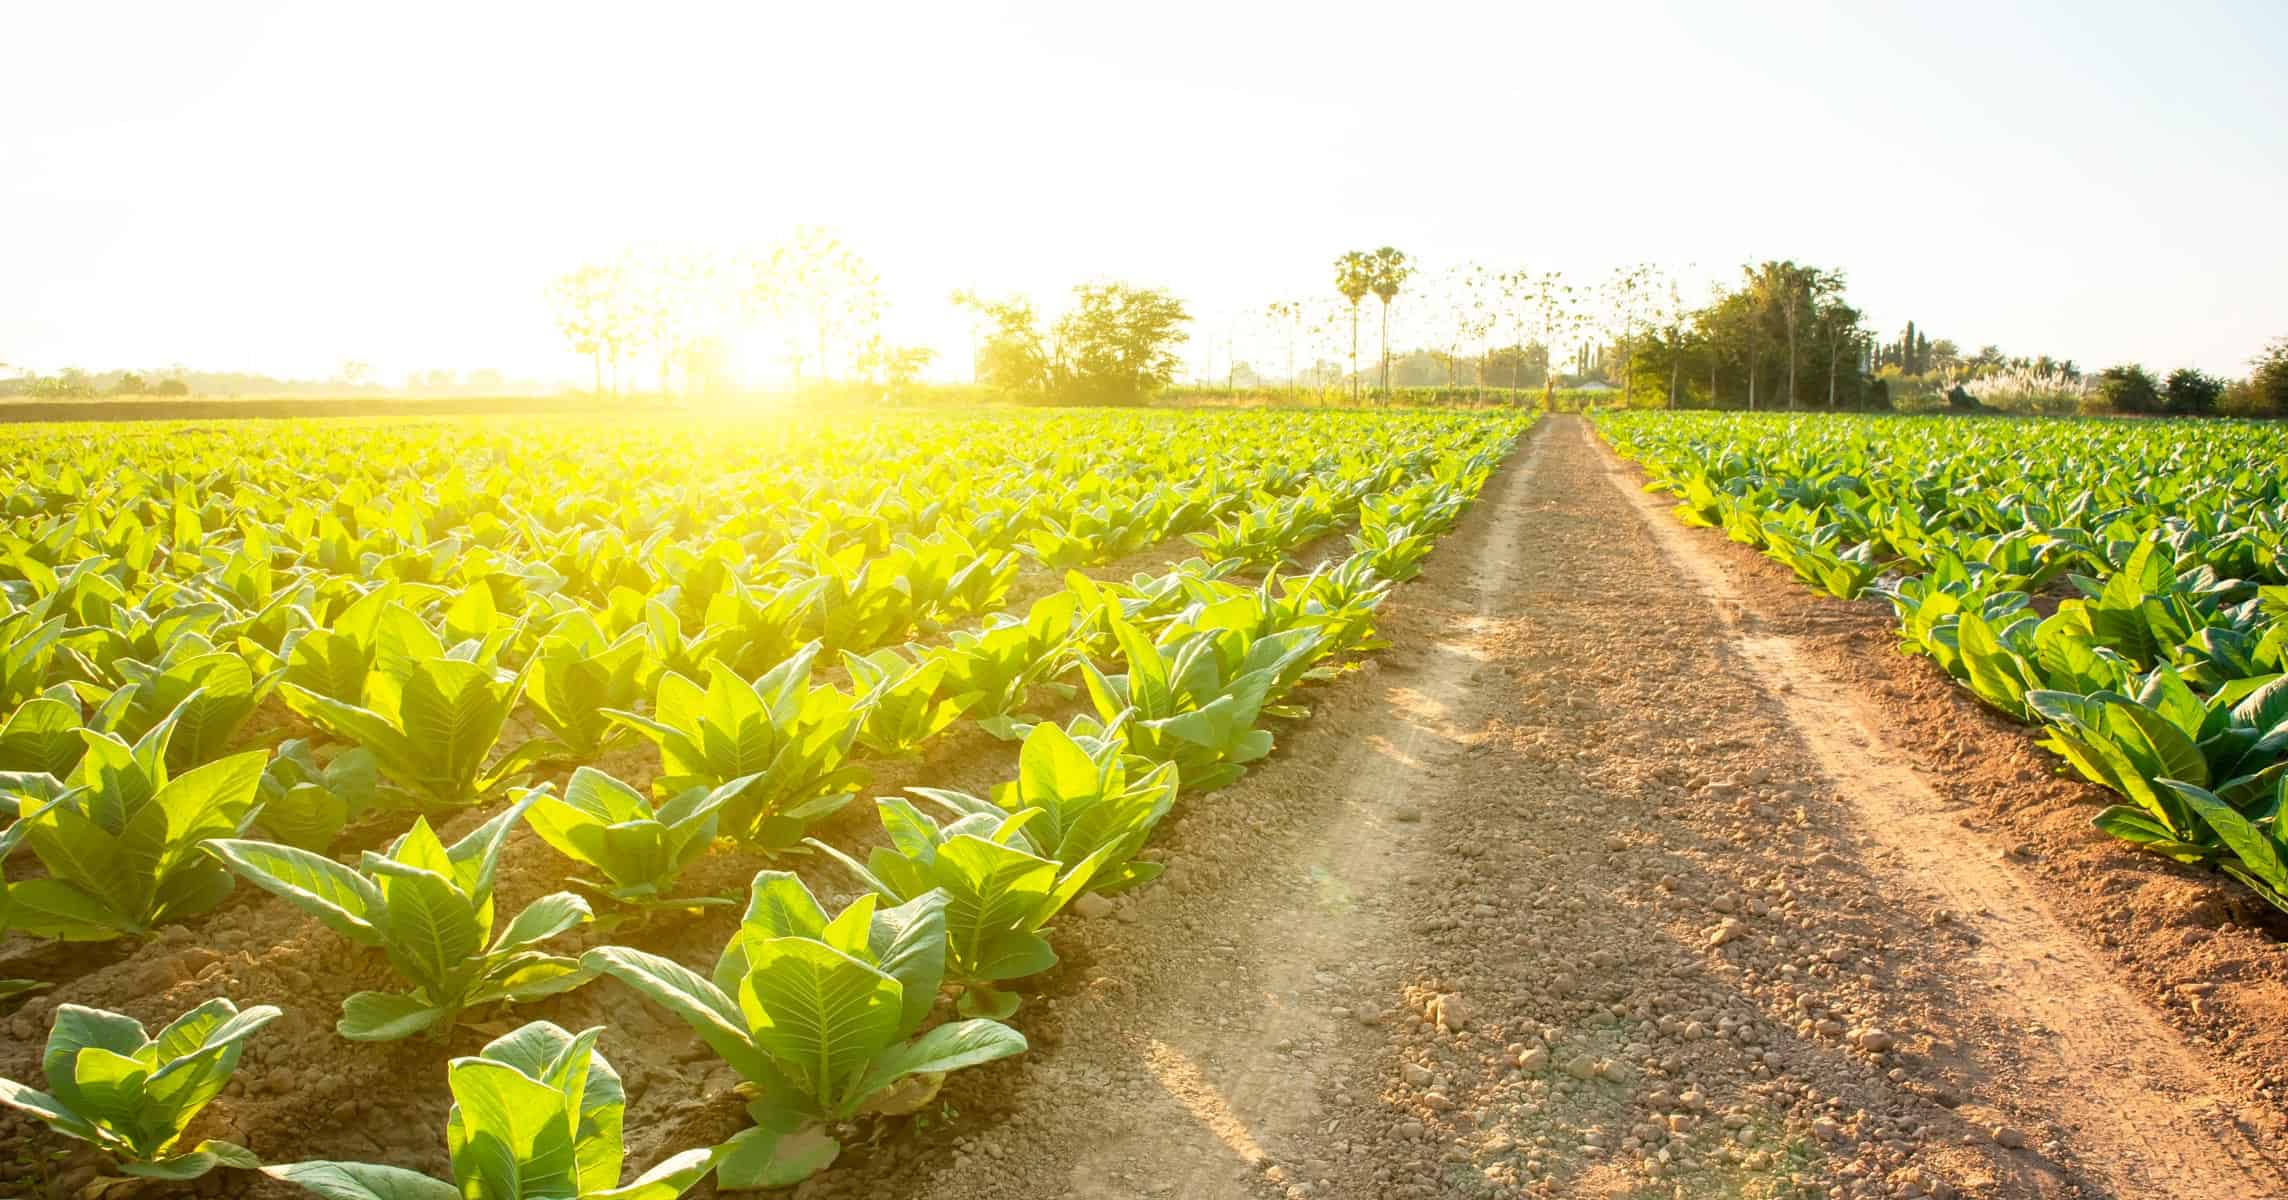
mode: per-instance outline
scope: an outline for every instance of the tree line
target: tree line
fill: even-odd
[[[1611,389],[1622,405],[1758,409],[1941,408],[2030,412],[2288,415],[2288,338],[2269,344],[2240,380],[2125,363],[2087,374],[2072,360],[2006,354],[1991,344],[1970,353],[1913,320],[1893,334],[1870,329],[1840,270],[1782,259],[1746,265],[1695,305],[1684,302],[1678,281],[1651,263],[1623,266],[1584,281],[1554,270],[1466,262],[1436,267],[1389,244],[1337,254],[1321,288],[1203,318],[1169,291],[1119,282],[1079,283],[1056,312],[1024,296],[955,291],[948,300],[971,317],[967,391],[931,385],[930,399],[1000,398],[1032,403],[1137,404],[1175,385],[1261,398],[1362,403],[1433,397],[1440,401],[1546,403],[1561,389]],[[760,253],[725,256],[626,255],[563,272],[547,290],[566,347],[587,361],[593,394],[684,396],[734,391],[731,341],[758,327],[771,330],[796,391],[864,399],[923,398],[922,378],[938,351],[887,336],[885,291],[873,266],[830,231],[806,225]],[[0,380],[0,394],[60,396],[387,390],[364,364],[345,363],[337,378],[318,385],[230,373],[65,371]],[[404,389],[447,395],[506,388],[499,372],[416,372]],[[1365,359],[1370,299],[1374,356]]]
[[[623,394],[632,387],[631,372],[643,361],[655,368],[659,394],[668,395],[679,371],[686,393],[704,390],[724,373],[726,350],[720,334],[727,325],[761,318],[779,330],[798,391],[806,381],[828,382],[853,375],[907,377],[919,374],[932,353],[926,347],[898,346],[883,339],[880,323],[885,304],[878,276],[865,260],[822,227],[806,226],[761,254],[724,257],[626,254],[616,261],[581,266],[557,278],[548,290],[559,330],[574,352],[590,361],[593,391]]]
[[[1970,355],[1911,321],[1894,337],[1870,329],[1840,270],[1779,259],[1749,264],[1697,306],[1685,304],[1678,282],[1653,264],[1623,265],[1590,282],[1557,271],[1463,263],[1431,270],[1395,245],[1336,255],[1329,291],[1280,298],[1204,331],[1183,302],[1165,291],[1119,283],[1078,284],[1064,313],[1045,315],[1029,298],[956,291],[949,299],[974,316],[970,381],[1004,398],[1037,403],[1137,403],[1172,385],[1184,368],[1180,347],[1224,348],[1222,377],[1200,370],[1191,383],[1309,399],[1388,400],[1407,388],[1526,404],[1535,390],[1613,387],[1621,404],[1758,409],[1926,408],[2287,415],[2277,343],[2246,380],[2220,380],[2185,367],[2158,379],[2131,364],[2086,377],[2075,363],[2044,355],[2008,357],[1991,344]],[[724,315],[767,318],[781,331],[796,387],[853,382],[895,393],[910,390],[934,351],[884,340],[880,279],[863,259],[825,230],[807,226],[763,255],[719,261],[634,259],[572,271],[554,286],[560,327],[573,349],[591,359],[595,389],[622,390],[622,366],[648,354],[664,394],[679,362],[690,389],[714,349],[702,332]],[[1362,330],[1368,298],[1375,300],[1376,360],[1362,367]],[[1252,361],[1267,347],[1283,348],[1283,372]],[[1237,351],[1243,327],[1257,356]]]

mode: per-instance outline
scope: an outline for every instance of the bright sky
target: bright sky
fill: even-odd
[[[1329,263],[1340,250],[1395,243],[1432,269],[1466,260],[1598,277],[1620,262],[1652,261],[1693,279],[1778,256],[1846,269],[1852,295],[1887,334],[1912,317],[1934,335],[2103,364],[2130,359],[2230,373],[2287,325],[2288,3],[2021,3],[1408,3],[906,4],[86,3],[8,4],[0,19],[0,361],[37,369],[173,364],[321,377],[353,358],[393,373],[429,365],[583,379],[586,365],[556,335],[543,292],[556,273],[633,248],[725,252],[768,245],[802,222],[829,225],[877,268],[896,303],[890,334],[959,355],[965,325],[943,301],[956,285],[1052,301],[1077,280],[1109,277],[1169,287],[1192,304],[1204,344],[1270,300],[1331,292]]]

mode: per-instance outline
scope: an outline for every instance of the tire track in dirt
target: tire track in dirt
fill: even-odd
[[[1790,722],[1859,812],[1871,843],[1902,889],[1929,888],[1944,898],[1949,919],[1965,919],[1978,940],[1954,962],[1955,974],[1987,1002],[1955,1018],[1977,1027],[2014,1061],[2031,1103],[2071,1131],[2079,1156],[2110,1194],[2129,1196],[2288,1196],[2288,1175],[2233,1123],[2236,1104],[2199,1054],[2124,985],[2083,937],[2066,926],[2016,868],[1998,863],[2008,851],[1992,837],[1965,829],[1901,751],[1886,742],[1872,705],[1807,662],[1788,637],[1763,633],[1721,566],[1696,544],[1702,534],[1675,522],[1660,499],[1641,491],[1629,469],[1581,423],[1578,434],[1603,455],[1609,481],[1630,499],[1673,564],[1719,614],[1742,660],[1776,689]]]

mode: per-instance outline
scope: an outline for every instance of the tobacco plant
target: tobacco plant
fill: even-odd
[[[527,792],[526,821],[538,836],[561,854],[600,873],[601,881],[572,877],[570,881],[620,903],[643,908],[725,904],[734,902],[720,897],[676,897],[672,895],[678,875],[705,851],[717,832],[719,811],[759,777],[745,775],[713,789],[691,787],[657,808],[638,790],[595,768],[583,767],[574,770],[560,798],[546,787]]]
[[[249,1037],[282,1013],[267,1004],[242,1011],[228,999],[217,998],[184,1013],[152,1036],[141,1023],[123,1014],[66,1003],[57,1008],[41,1059],[47,1092],[0,1078],[0,1103],[28,1114],[58,1133],[104,1150],[125,1176],[178,1181],[199,1178],[218,1166],[253,1168],[259,1163],[242,1147],[212,1138],[182,1150],[181,1140],[189,1123],[231,1080]]]
[[[535,1021],[491,1041],[476,1055],[452,1059],[446,1077],[454,1102],[446,1117],[446,1139],[453,1179],[450,1183],[405,1168],[356,1162],[313,1161],[264,1167],[265,1173],[329,1200],[674,1200],[707,1176],[719,1153],[706,1147],[677,1153],[623,1186],[625,1097],[620,1078],[596,1047],[602,1027],[571,1034],[550,1022]]]
[[[590,968],[619,980],[686,1022],[706,1045],[741,1077],[755,1125],[724,1144],[717,1177],[725,1189],[791,1186],[832,1164],[842,1148],[828,1127],[863,1113],[903,1114],[927,1105],[947,1073],[1023,1053],[1023,1036],[991,1019],[958,1020],[924,1029],[945,970],[948,898],[935,892],[883,910],[873,895],[863,896],[831,920],[795,875],[767,870],[755,876],[743,922],[707,976],[660,956],[622,947],[601,947],[585,956]]]
[[[148,937],[167,924],[216,907],[231,890],[231,879],[199,850],[204,841],[242,833],[252,816],[267,753],[249,750],[174,775],[166,765],[166,749],[175,724],[166,718],[132,746],[108,733],[87,733],[87,751],[68,779],[19,778],[14,795],[18,818],[0,836],[0,860],[21,845],[40,861],[46,876],[0,882],[0,927],[63,940],[105,940],[121,936]]]
[[[538,945],[592,918],[589,904],[575,893],[558,892],[535,899],[496,932],[493,884],[502,843],[536,797],[528,796],[450,845],[442,844],[423,817],[383,852],[365,851],[356,870],[309,851],[255,840],[217,839],[206,844],[207,851],[249,882],[286,900],[352,943],[380,949],[411,990],[403,993],[361,991],[346,998],[336,1030],[347,1039],[367,1041],[394,1040],[425,1032],[442,1037],[468,1009],[494,1003],[521,1003],[570,990],[591,978],[574,960],[543,952]]]
[[[811,681],[811,666],[821,647],[814,641],[750,685],[719,665],[710,671],[706,687],[674,672],[662,677],[652,715],[610,709],[608,714],[652,739],[659,746],[662,774],[654,786],[659,795],[673,796],[695,788],[711,790],[737,778],[758,777],[720,810],[723,832],[766,850],[795,846],[811,825],[847,804],[865,772],[845,760],[866,716],[865,706],[845,692]]]

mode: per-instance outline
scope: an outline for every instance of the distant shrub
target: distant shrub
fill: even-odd
[[[2105,412],[2127,415],[2148,414],[2160,411],[2162,403],[2160,390],[2152,375],[2139,364],[2125,364],[2108,368],[2099,374],[2093,387],[2084,399],[2084,411]]]
[[[2190,367],[2181,367],[2171,372],[2161,388],[2165,410],[2172,415],[2207,415],[2214,412],[2225,387],[2225,381]]]
[[[2085,377],[2056,366],[2027,365],[1998,370],[1970,380],[1960,386],[1985,407],[2010,412],[2039,413],[2066,413],[2080,410],[2091,385]]]

